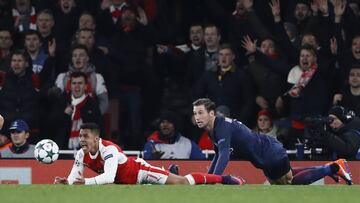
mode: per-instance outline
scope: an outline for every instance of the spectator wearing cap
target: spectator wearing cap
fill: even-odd
[[[335,152],[338,158],[354,159],[356,156],[360,147],[360,118],[355,116],[353,112],[347,110],[341,106],[335,106],[330,109],[328,114],[331,121],[329,124],[329,129],[322,133],[320,140],[322,144],[334,152]]]
[[[1,151],[0,152],[0,157],[3,158],[33,158],[34,156],[34,145],[28,143],[27,139],[29,138],[29,126],[24,120],[18,119],[11,123],[9,130],[10,130],[11,139],[12,145],[7,148]]]
[[[267,109],[263,109],[259,111],[257,115],[257,123],[255,128],[254,131],[260,134],[263,134],[268,135],[272,137],[277,138],[278,133],[278,129],[276,125],[273,124],[273,121],[269,111]]]
[[[179,132],[178,127],[178,123],[177,118],[175,113],[171,112],[163,112],[160,117],[159,130],[155,132],[149,136],[143,150],[144,152],[144,159],[205,159],[205,157],[202,153],[200,149],[195,142],[185,137]]]

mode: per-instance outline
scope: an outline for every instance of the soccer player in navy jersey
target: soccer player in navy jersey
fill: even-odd
[[[207,173],[212,174],[221,175],[225,169],[230,159],[230,152],[233,150],[238,153],[245,160],[249,161],[257,168],[262,169],[270,184],[290,184],[297,185],[310,184],[326,176],[330,176],[337,182],[339,176],[346,181],[347,184],[352,184],[351,175],[346,160],[342,159],[329,163],[323,166],[318,166],[302,168],[291,168],[288,156],[282,144],[274,138],[252,132],[249,128],[240,122],[234,119],[215,116],[215,103],[207,98],[203,98],[196,100],[193,104],[193,111],[195,120],[198,127],[206,129],[209,133],[209,135],[214,144],[216,154]]]
[[[185,176],[181,176],[173,174],[168,171],[158,167],[153,166],[144,161],[143,159],[131,157],[127,157],[119,146],[109,141],[99,138],[100,130],[98,125],[94,123],[85,123],[81,125],[80,136],[80,142],[81,148],[77,153],[73,167],[68,177],[55,177],[54,184],[83,184],[88,185],[113,184],[186,184],[190,185],[201,184],[213,184],[217,183],[233,185],[241,185],[245,183],[245,180],[229,175],[218,175],[202,173],[191,173]],[[89,178],[84,178],[82,175],[86,166],[98,174],[97,176]]]

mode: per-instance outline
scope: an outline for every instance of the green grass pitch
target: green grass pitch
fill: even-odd
[[[0,185],[0,198],[2,203],[64,203],[88,203],[92,202],[101,203],[109,202],[114,203],[136,203],[140,202],[153,203],[192,203],[196,202],[217,203],[227,203],[234,202],[241,203],[248,202],[271,203],[294,203],[299,202],[303,203],[318,202],[325,202],[348,203],[359,202],[360,186],[333,185],[323,186],[280,186],[258,185],[235,186],[221,185],[175,186],[145,185],[114,185],[92,186],[75,186],[53,185]]]

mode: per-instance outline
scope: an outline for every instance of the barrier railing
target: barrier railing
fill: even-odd
[[[122,152],[125,154],[131,156],[143,157],[143,151],[137,150],[126,150]],[[71,155],[71,154],[75,155],[77,151],[75,150],[60,150],[59,153],[62,154],[67,155]],[[215,153],[215,151],[213,150],[202,150],[202,153],[205,154],[206,159],[207,157],[208,159],[210,155],[214,155]],[[303,151],[305,155],[313,154],[312,149],[308,149]],[[296,154],[297,150],[287,150],[287,154]],[[320,154],[318,153],[322,153],[323,149],[321,148],[316,148],[315,151],[316,149],[315,153]]]

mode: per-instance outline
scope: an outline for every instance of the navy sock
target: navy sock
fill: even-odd
[[[312,167],[300,167],[292,168],[292,172],[293,176],[294,176],[300,172],[302,172],[302,171],[315,168],[315,166],[310,166]]]
[[[310,184],[324,177],[332,174],[331,167],[328,165],[324,166],[320,166],[308,168],[297,173],[293,176],[292,184],[295,185],[305,185]]]

